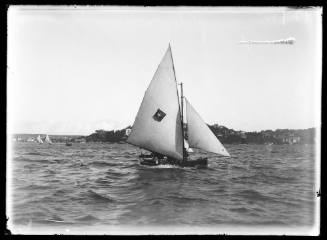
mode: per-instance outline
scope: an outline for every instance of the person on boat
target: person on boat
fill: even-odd
[[[155,164],[160,164],[164,158],[164,155],[156,152],[151,153],[153,154],[153,158],[152,159],[157,163]]]
[[[140,157],[147,158],[153,158],[153,153],[152,152],[149,154],[147,154],[145,153],[146,154],[142,153],[140,155]]]
[[[189,155],[187,150],[186,149],[185,147],[183,150],[184,154],[184,158],[187,159]]]

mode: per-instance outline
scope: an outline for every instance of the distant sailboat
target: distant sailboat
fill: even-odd
[[[126,142],[152,152],[150,155],[140,154],[141,164],[146,165],[151,165],[170,164],[182,166],[186,166],[207,165],[207,158],[201,158],[194,160],[190,159],[188,153],[194,150],[184,147],[188,145],[192,148],[196,148],[225,156],[230,156],[228,152],[198,114],[188,101],[183,97],[183,86],[181,82],[181,99],[180,104],[171,49],[170,44],[165,54],[155,73],[151,82],[145,93],[144,97],[136,117],[130,134]],[[187,143],[185,138],[183,110],[184,98],[186,103],[187,137]]]
[[[44,141],[44,142],[50,144],[52,144],[52,142],[49,136],[47,134]]]
[[[39,134],[38,137],[36,139],[37,142],[41,144],[44,142],[42,140]]]

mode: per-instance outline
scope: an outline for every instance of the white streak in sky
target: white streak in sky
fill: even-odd
[[[289,38],[277,40],[267,41],[241,41],[238,43],[243,44],[289,44],[291,45],[295,43],[295,38],[291,37]]]

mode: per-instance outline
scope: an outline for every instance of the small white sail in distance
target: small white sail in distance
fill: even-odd
[[[45,142],[51,144],[52,144],[52,142],[49,137],[50,136],[46,135]]]
[[[218,154],[225,156],[230,156],[230,155],[218,139],[213,133],[195,110],[191,105],[185,97],[186,105],[186,112],[188,128],[188,142],[190,147],[201,149],[210,152]]]
[[[36,139],[38,143],[43,143],[42,139],[41,138],[39,134],[37,138],[38,139]]]
[[[176,159],[183,160],[183,142],[181,118],[178,94],[170,44],[154,75],[146,91],[132,127],[132,129],[127,141],[129,143],[148,150],[159,153]]]

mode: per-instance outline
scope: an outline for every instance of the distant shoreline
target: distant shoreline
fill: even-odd
[[[87,134],[58,134],[40,133],[12,133],[11,136],[16,135],[46,135],[48,134],[50,136],[64,136],[79,137],[83,137],[90,136]],[[282,128],[274,130],[269,129],[256,131],[250,131],[236,130],[230,129],[237,132],[241,131],[242,132],[248,133],[259,132],[269,131],[284,130],[294,131],[312,129],[318,129],[318,127],[309,127],[311,128],[295,129],[284,129]],[[209,127],[210,128],[216,125],[221,126],[223,125],[214,124],[212,125],[207,124]],[[113,131],[115,132],[120,130],[117,130],[113,129],[111,130],[102,130],[105,131],[109,131],[107,132]],[[122,130],[123,130],[128,128],[132,126],[128,126],[128,127],[121,129]]]
[[[315,139],[317,128],[297,129],[286,129],[266,130],[249,132],[233,130],[221,125],[214,124],[208,126],[218,139],[224,144],[314,144],[316,140]],[[53,142],[97,142],[120,143],[124,143],[128,137],[132,127],[129,126],[120,130],[112,130],[108,131],[100,129],[89,135],[69,135],[57,134],[49,135]],[[46,135],[44,134],[28,134],[12,134],[11,136],[14,141],[29,141],[33,142],[38,135]],[[185,137],[187,138],[187,133]],[[186,124],[185,127],[187,129]]]

